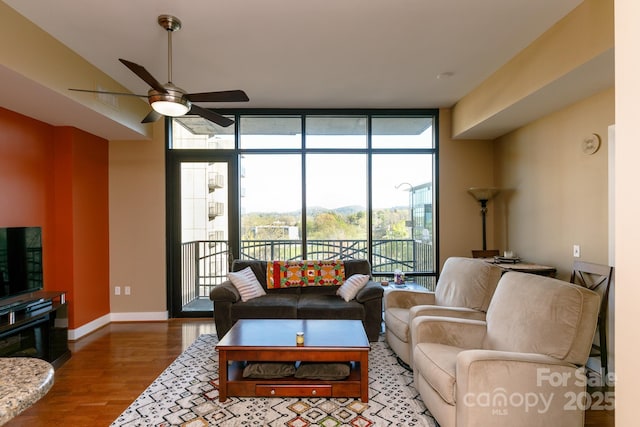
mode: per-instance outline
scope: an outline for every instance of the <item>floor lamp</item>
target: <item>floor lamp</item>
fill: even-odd
[[[481,206],[482,222],[482,251],[486,250],[486,222],[487,202],[499,193],[499,189],[495,188],[483,188],[473,187],[468,189],[468,191],[476,200],[480,202]]]

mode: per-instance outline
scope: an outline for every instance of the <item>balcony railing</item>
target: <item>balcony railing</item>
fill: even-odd
[[[208,214],[209,220],[212,220],[219,216],[223,215],[224,213],[224,203],[211,201],[208,205]]]
[[[216,189],[220,189],[224,187],[224,176],[221,174],[217,172],[210,172],[208,175],[208,186],[209,192],[212,192],[216,190]]]
[[[182,290],[183,306],[197,299],[207,299],[212,289],[226,280],[230,261],[228,241],[224,240],[203,240],[182,243]],[[405,272],[411,281],[418,283],[428,289],[433,290],[435,286],[434,252],[432,244],[408,239],[388,240],[374,240],[371,248],[372,256],[372,273],[378,277],[391,277],[396,269]],[[242,240],[240,251],[240,259],[259,260],[289,260],[302,259],[302,242],[298,240]],[[308,240],[307,244],[308,250],[307,259],[368,259],[367,240]]]

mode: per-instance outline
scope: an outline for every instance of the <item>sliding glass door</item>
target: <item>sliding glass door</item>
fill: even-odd
[[[235,198],[230,193],[234,181],[230,174],[234,163],[232,158],[225,159],[213,156],[207,162],[199,161],[180,160],[175,163],[177,181],[172,187],[179,192],[176,196],[180,207],[173,212],[180,227],[174,227],[171,254],[173,267],[172,276],[173,287],[171,297],[172,313],[174,317],[197,317],[211,314],[213,308],[208,296],[212,289],[224,281],[228,272],[229,260],[233,258],[230,237],[233,226],[231,221]]]
[[[225,128],[221,128],[200,118],[182,118],[173,122],[171,128],[173,150],[168,151],[167,168],[167,183],[168,199],[173,202],[167,204],[168,228],[169,309],[171,317],[196,317],[211,316],[213,309],[209,296],[210,291],[226,279],[230,260],[238,254],[234,250],[233,237],[237,228],[237,156],[225,151],[226,146],[233,148],[233,133]]]

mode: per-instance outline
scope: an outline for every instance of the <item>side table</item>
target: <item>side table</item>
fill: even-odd
[[[425,287],[417,283],[413,282],[406,282],[401,285],[390,282],[390,283],[382,288],[385,290],[408,290],[413,291],[428,292],[429,290]]]
[[[395,291],[397,290],[401,291],[424,292],[431,292],[427,288],[417,283],[413,282],[405,282],[404,284],[400,285],[391,282],[387,285],[382,286],[384,290],[384,295],[391,291]],[[383,296],[382,312],[383,310],[383,332],[384,330],[384,322],[385,302],[386,298]]]
[[[501,268],[505,271],[513,271],[534,274],[551,277],[556,277],[556,268],[551,266],[543,265],[527,262],[520,261],[511,263],[509,262],[498,262],[493,258],[483,258],[487,262],[496,265]]]

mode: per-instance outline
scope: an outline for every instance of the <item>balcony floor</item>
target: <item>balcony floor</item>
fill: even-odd
[[[182,308],[184,312],[198,312],[196,311],[205,312],[213,312],[213,302],[208,298],[198,298],[200,299],[195,299],[186,304]]]

